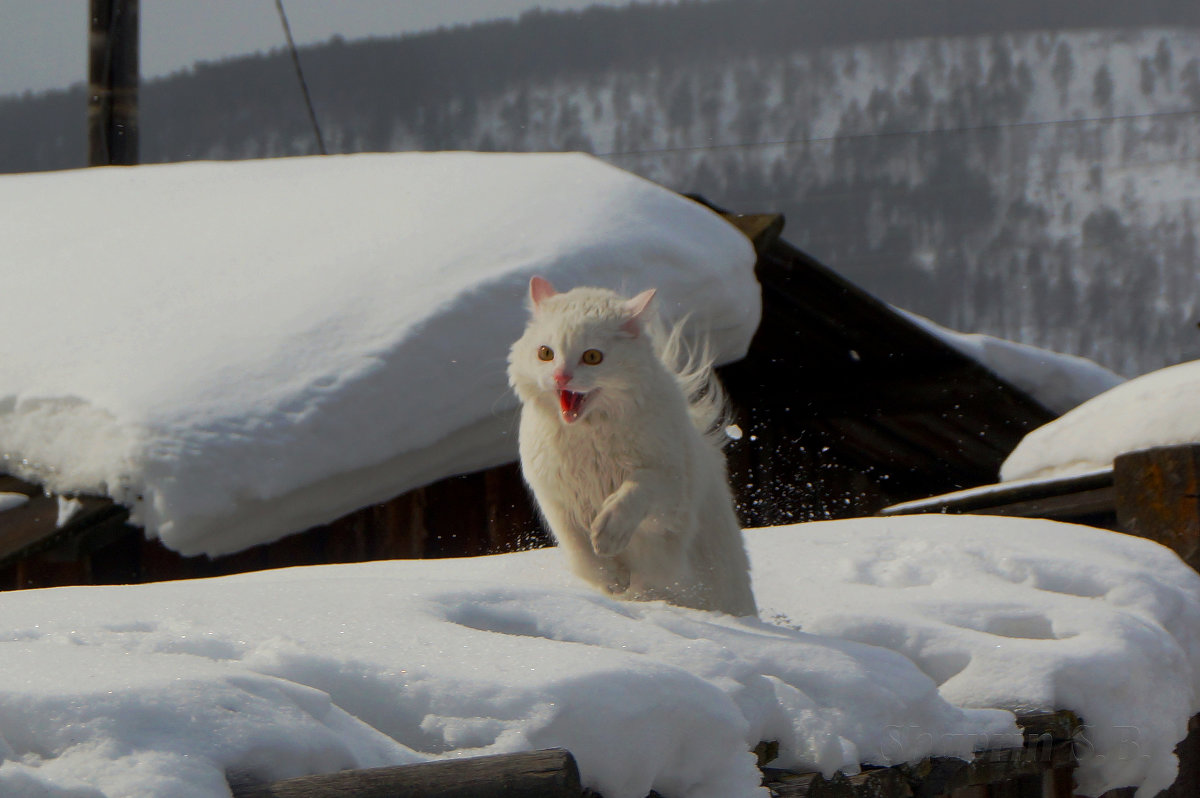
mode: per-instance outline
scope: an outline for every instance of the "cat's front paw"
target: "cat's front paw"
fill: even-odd
[[[623,595],[628,589],[631,582],[631,574],[628,565],[622,562],[613,559],[606,570],[607,576],[607,583],[606,588],[609,593],[613,595]]]
[[[592,524],[590,531],[593,548],[596,554],[602,557],[612,557],[621,553],[628,545],[636,529],[636,524],[624,516],[621,503],[607,500]]]

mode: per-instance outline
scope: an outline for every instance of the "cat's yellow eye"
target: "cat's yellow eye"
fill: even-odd
[[[603,359],[603,353],[596,349],[589,349],[584,351],[581,359],[584,364],[593,366],[601,363]]]
[[[554,360],[554,351],[549,347],[544,345],[539,347],[537,354],[539,360],[548,362]]]

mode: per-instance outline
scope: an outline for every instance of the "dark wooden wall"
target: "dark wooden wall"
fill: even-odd
[[[452,478],[357,511],[333,522],[231,555],[214,558],[182,556],[145,537],[141,529],[125,524],[129,513],[104,499],[87,499],[89,509],[60,530],[54,530],[56,500],[41,495],[39,487],[8,477],[0,478],[0,490],[26,493],[34,498],[24,507],[4,514],[22,513],[32,541],[17,549],[0,547],[0,590],[80,584],[119,584],[214,576],[280,567],[407,558],[473,556],[549,545],[528,496],[515,463],[490,470]]]

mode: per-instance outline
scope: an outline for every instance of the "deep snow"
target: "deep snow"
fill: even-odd
[[[403,561],[301,568],[212,579],[136,586],[63,588],[0,594],[0,794],[11,795],[206,798],[223,797],[227,770],[269,779],[330,770],[563,745],[578,757],[585,782],[609,798],[642,798],[651,787],[673,798],[763,796],[750,747],[766,738],[781,742],[779,765],[826,772],[1015,744],[1011,710],[1072,708],[1086,719],[1080,784],[1087,793],[1140,782],[1149,796],[1174,778],[1173,748],[1200,705],[1200,577],[1157,544],[1105,531],[1051,522],[967,516],[917,516],[815,523],[746,532],[763,621],[609,598],[574,581],[553,549],[465,560]]]

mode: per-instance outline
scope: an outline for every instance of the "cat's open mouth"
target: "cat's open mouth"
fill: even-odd
[[[565,422],[569,423],[573,423],[580,417],[585,403],[591,394],[587,393],[582,393],[565,390],[560,390],[558,393],[562,417]]]

